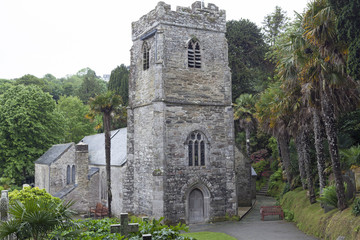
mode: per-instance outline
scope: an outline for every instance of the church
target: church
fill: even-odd
[[[162,217],[171,222],[196,223],[223,220],[227,216],[237,215],[238,207],[251,205],[254,185],[251,180],[252,176],[250,161],[235,147],[234,127],[231,88],[231,74],[228,64],[228,50],[225,36],[226,28],[226,13],[213,4],[205,6],[199,0],[190,7],[177,7],[176,11],[171,11],[171,6],[160,1],[155,8],[132,24],[132,42],[129,86],[128,127],[112,132],[112,165],[111,169],[113,202],[112,207],[115,216],[125,212],[158,218]],[[51,194],[64,198],[77,200],[76,209],[85,211],[98,202],[106,202],[106,191],[104,186],[105,168],[104,154],[101,150],[103,134],[85,137],[77,146],[73,143],[56,145],[42,156],[35,164],[35,185],[47,189]]]

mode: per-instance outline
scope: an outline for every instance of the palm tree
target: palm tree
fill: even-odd
[[[11,216],[11,220],[0,223],[0,238],[2,239],[15,233],[17,239],[32,239],[36,240],[45,239],[48,233],[60,227],[65,227],[72,223],[70,218],[73,216],[74,212],[69,209],[73,202],[64,203],[64,202],[57,203],[50,201],[46,201],[42,199],[29,199],[22,203],[19,200],[10,206],[9,213]]]
[[[305,14],[303,23],[304,33],[304,37],[313,48],[312,55],[307,64],[308,67],[304,69],[309,82],[314,86],[319,86],[319,96],[322,115],[329,147],[333,171],[335,177],[336,191],[338,199],[338,207],[341,211],[347,207],[345,196],[345,191],[342,174],[341,174],[339,154],[337,140],[336,120],[335,115],[340,109],[345,110],[358,101],[358,95],[356,91],[356,84],[346,73],[346,64],[347,45],[337,39],[335,24],[335,15],[326,0],[317,0],[309,4],[308,10]]]
[[[250,150],[250,140],[251,134],[254,129],[256,126],[256,119],[254,115],[256,111],[255,106],[256,100],[256,96],[249,94],[246,93],[239,96],[236,100],[234,105],[235,109],[234,114],[234,120],[238,120],[240,128],[245,129],[246,139],[246,151],[249,158],[251,153]]]
[[[102,95],[99,95],[94,98],[90,98],[90,107],[93,112],[103,114],[103,121],[105,140],[105,150],[106,166],[108,197],[108,205],[109,217],[111,217],[111,205],[112,201],[111,182],[111,140],[110,132],[111,128],[111,116],[114,111],[122,105],[122,100],[120,96],[115,94],[110,91]]]

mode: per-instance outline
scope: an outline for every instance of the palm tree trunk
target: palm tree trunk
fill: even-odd
[[[316,153],[317,161],[317,165],[319,178],[320,194],[322,194],[323,190],[324,189],[326,185],[325,180],[325,163],[324,148],[323,144],[324,138],[324,128],[322,122],[320,118],[321,118],[320,112],[315,108],[312,109],[313,115],[313,122],[314,136]]]
[[[111,121],[110,113],[104,112],[104,116],[103,114],[104,120],[104,125],[105,145],[105,150],[106,164],[107,184],[108,192],[107,190],[108,198],[108,206],[109,216],[111,219],[111,205],[112,201],[111,182],[111,148],[110,129],[110,119]]]
[[[289,143],[289,139],[287,135],[288,134],[281,133],[283,134],[279,134],[278,138],[278,142],[281,152],[281,157],[286,173],[287,180],[291,188],[292,188],[292,177],[290,163]]]
[[[310,155],[309,136],[309,132],[307,128],[306,128],[303,133],[302,142],[303,152],[304,162],[306,174],[307,184],[309,191],[309,199],[311,204],[317,203],[316,202],[315,192],[314,188],[313,179],[311,172],[311,160]]]
[[[302,187],[304,190],[307,189],[306,179],[306,175],[304,161],[304,157],[302,143],[302,133],[299,131],[296,137],[296,142],[295,140],[297,150],[298,158],[299,169],[302,186]]]
[[[326,133],[329,146],[331,160],[332,162],[332,166],[335,179],[336,190],[338,201],[338,208],[343,211],[347,206],[345,195],[345,191],[342,174],[341,172],[339,155],[337,142],[337,138],[336,123],[333,105],[330,103],[328,95],[326,89],[321,89],[321,104]]]

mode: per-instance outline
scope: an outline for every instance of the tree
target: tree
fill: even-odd
[[[75,96],[71,96],[67,97],[60,97],[60,98],[56,107],[57,111],[61,113],[65,120],[64,129],[65,139],[64,137],[64,142],[73,142],[78,143],[84,136],[93,134],[95,133],[94,129],[94,125],[89,119],[85,117],[89,110],[89,106],[83,104],[79,98]]]
[[[124,105],[127,106],[128,104],[128,87],[129,71],[127,67],[123,64],[120,64],[122,65],[116,67],[111,73],[110,78],[108,85],[108,89],[109,91],[113,91],[117,94],[120,95],[123,100]]]
[[[102,95],[98,95],[97,97],[90,99],[90,106],[91,110],[95,113],[101,113],[103,116],[103,121],[105,140],[105,147],[106,169],[107,176],[108,198],[108,203],[109,217],[111,217],[111,204],[112,200],[111,183],[111,143],[110,139],[111,119],[111,114],[118,108],[122,106],[122,100],[120,96],[115,94],[109,90],[108,92]]]
[[[244,93],[248,93],[253,94],[261,91],[266,88],[267,83],[273,69],[273,65],[269,62],[265,60],[265,54],[268,50],[260,30],[255,23],[250,22],[249,20],[242,19],[238,21],[228,21],[226,25],[227,29],[226,36],[228,43],[229,67],[231,68],[232,76],[232,91],[233,101]]]
[[[37,159],[50,147],[54,144],[59,143],[63,138],[63,118],[55,109],[55,102],[49,94],[44,92],[36,86],[27,86],[20,85],[9,88],[0,98],[0,164],[1,174],[16,180],[16,184],[20,184],[28,177],[34,176],[34,166],[33,162]]]
[[[283,31],[287,24],[288,19],[286,16],[286,12],[281,9],[281,7],[277,6],[276,5],[274,12],[265,16],[263,23],[264,25],[263,29],[265,33],[266,42],[272,46],[276,43],[278,37],[282,31]]]
[[[69,201],[66,205],[64,202],[57,203],[52,201],[45,201],[42,199],[32,198],[34,199],[27,199],[24,203],[17,201],[10,206],[9,211],[12,217],[10,220],[0,223],[0,238],[4,238],[13,234],[15,234],[17,239],[31,239],[38,240],[46,238],[47,234],[59,227],[66,226],[71,224],[71,217],[75,213],[68,208],[74,203]]]
[[[83,80],[78,90],[77,96],[84,102],[82,103],[86,103],[88,102],[90,98],[94,98],[95,96],[106,92],[107,87],[105,82],[97,77],[95,72],[91,69],[87,68],[88,69],[80,70],[77,75],[84,79]]]
[[[349,52],[347,60],[347,69],[349,74],[353,79],[360,80],[360,20],[360,13],[359,8],[360,4],[360,0],[328,0],[329,3],[336,15],[336,26],[337,34],[340,40],[347,42],[349,46],[348,50]]]
[[[256,97],[250,94],[242,94],[237,98],[235,103],[234,106],[234,120],[238,120],[240,128],[245,129],[246,139],[246,150],[248,157],[249,157],[251,153],[250,150],[250,136],[252,131],[256,126],[256,119],[254,115],[256,111],[255,107]]]

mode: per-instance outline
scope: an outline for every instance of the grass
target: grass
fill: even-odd
[[[293,211],[294,215],[294,219],[299,229],[307,233],[322,239],[332,239],[336,240],[339,236],[345,236],[345,239],[360,239],[360,217],[356,217],[351,214],[352,206],[342,211],[335,209],[327,213],[321,208],[320,203],[310,204],[305,191],[299,189],[285,193],[281,201],[282,208],[284,209]]]
[[[210,232],[196,232],[192,233],[188,233],[180,234],[183,236],[192,237],[197,239],[198,240],[236,240],[236,238],[230,236],[224,233]]]

